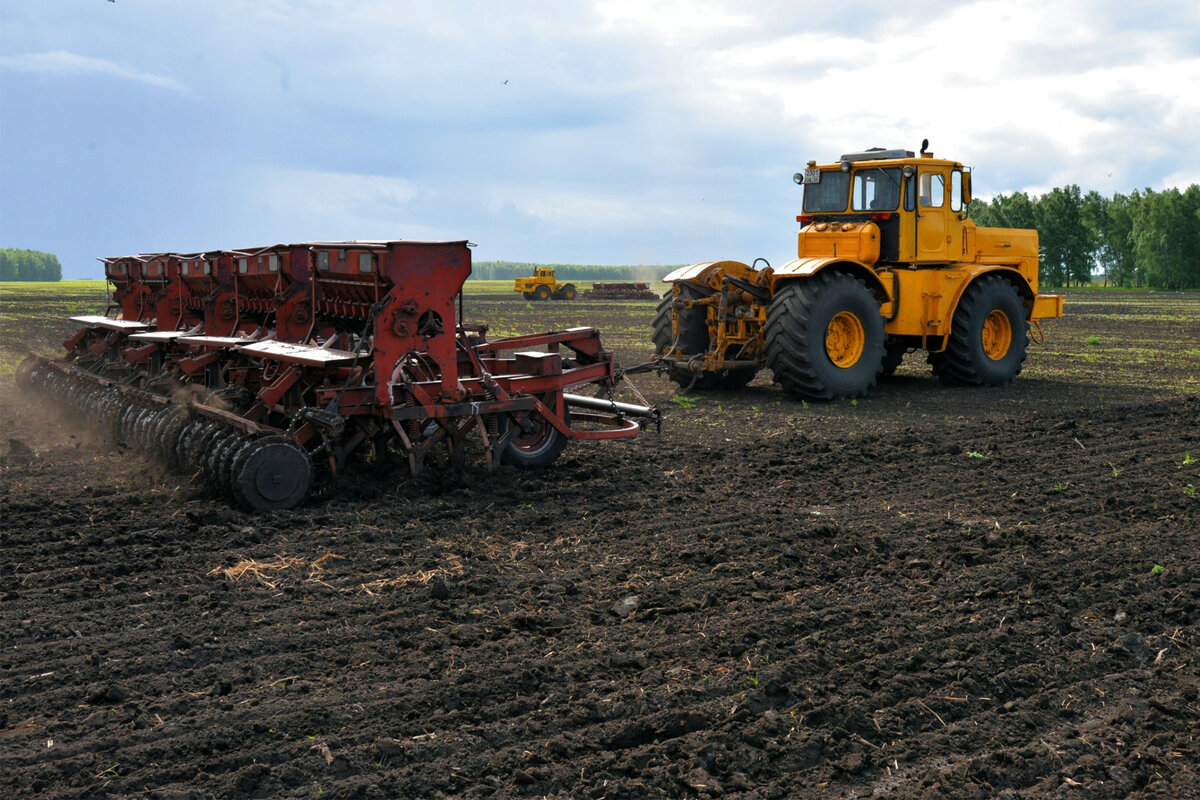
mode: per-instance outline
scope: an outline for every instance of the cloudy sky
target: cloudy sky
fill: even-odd
[[[935,152],[974,167],[976,194],[1044,190],[1071,183],[1108,194],[1200,182],[1200,3],[1121,0],[924,0],[896,3],[723,0],[565,0],[496,2],[438,0],[0,0],[0,245],[58,253],[67,277],[100,277],[97,257],[158,250],[186,251],[318,239],[471,239],[476,259],[609,264],[676,264],[719,259],[790,258],[800,193],[790,176],[808,161],[873,146],[917,148],[926,136]]]

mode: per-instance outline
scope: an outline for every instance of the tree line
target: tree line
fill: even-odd
[[[54,254],[31,250],[11,248],[0,248],[0,281],[59,281],[62,277],[62,268],[58,258]]]
[[[1200,288],[1200,186],[1193,184],[1183,191],[1178,189],[1133,191],[1130,195],[1115,194],[1110,199],[1093,190],[1083,195],[1078,185],[1057,188],[1039,197],[1020,192],[996,197],[989,202],[971,202],[969,214],[980,226],[1035,228],[1039,231],[1042,282],[1055,286],[1087,285],[1096,273],[1103,276],[1104,285],[1172,290]]]

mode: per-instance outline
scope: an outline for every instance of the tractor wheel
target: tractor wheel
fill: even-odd
[[[230,485],[234,498],[249,511],[269,511],[293,508],[307,497],[313,481],[313,465],[308,453],[294,440],[287,436],[273,435],[249,442],[238,451],[231,464]]]
[[[524,299],[528,301],[534,300],[535,296],[533,292],[523,292],[522,294]]]
[[[565,284],[559,291],[559,299],[570,301],[575,299],[577,295],[576,287],[572,284]]]
[[[883,362],[885,337],[878,302],[862,280],[843,273],[825,271],[812,278],[788,283],[776,292],[768,311],[764,342],[767,365],[772,369],[775,381],[793,396],[824,400],[865,396],[875,383]]]
[[[909,348],[906,344],[889,337],[885,344],[885,352],[882,364],[881,375],[885,377],[893,375],[902,362],[905,354]]]
[[[1022,370],[1028,342],[1028,325],[1021,300],[1014,285],[998,275],[980,277],[966,289],[955,311],[945,351],[928,355],[934,374],[945,383],[981,386],[996,386],[1011,383]]]
[[[534,291],[534,299],[538,301],[547,301],[551,296],[551,291],[549,287],[543,284],[536,287]]]
[[[541,416],[533,416],[533,429],[527,432],[519,430],[500,455],[501,463],[523,469],[533,469],[547,466],[555,462],[566,446],[568,438]],[[513,423],[507,415],[499,414],[499,431],[502,436]],[[540,398],[553,412],[557,406],[554,395],[548,395]],[[565,417],[569,425],[569,411]]]
[[[672,324],[674,293],[668,292],[666,296],[658,305],[653,325],[652,339],[659,356],[677,349],[684,357],[706,354],[710,340],[707,325],[707,310],[703,307],[680,309],[677,313],[678,336],[673,331]],[[711,372],[697,374],[683,366],[672,365],[668,371],[668,378],[680,386],[701,389],[711,389],[719,386],[719,375]],[[681,282],[678,297],[684,300],[694,300],[702,298],[705,294],[698,287]]]

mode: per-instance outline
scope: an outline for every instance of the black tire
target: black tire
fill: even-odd
[[[944,382],[955,385],[996,386],[1010,384],[1022,370],[1027,348],[1029,327],[1021,299],[1014,285],[999,275],[987,275],[977,279],[967,287],[955,311],[945,352],[931,353],[928,359],[935,375]]]
[[[258,512],[288,509],[297,506],[307,498],[313,481],[313,465],[307,452],[294,440],[286,436],[274,435],[252,441],[241,449],[233,460],[230,478],[230,487],[237,502],[248,510]]]
[[[672,305],[674,298],[673,293],[668,292],[658,304],[652,326],[651,340],[655,347],[655,354],[660,355],[665,354],[670,348],[674,340],[672,328]]]
[[[534,292],[523,292],[523,298],[528,301],[534,300]]]
[[[500,457],[501,463],[521,469],[535,469],[551,465],[555,462],[567,445],[568,438],[542,417],[534,417],[535,429],[528,433],[518,432],[501,453]],[[499,431],[502,436],[513,423],[507,415],[499,414]],[[553,394],[539,398],[553,411],[557,409],[557,402]],[[569,426],[569,412],[564,413]]]
[[[565,284],[559,291],[559,298],[566,301],[571,301],[575,299],[577,295],[576,287],[572,284]]]
[[[885,351],[880,374],[884,377],[892,376],[900,365],[909,348],[907,344],[889,337],[885,343]]]
[[[883,362],[885,337],[878,302],[863,281],[846,274],[826,270],[812,278],[793,281],[778,289],[768,310],[764,336],[766,361],[778,383],[790,394],[797,397],[824,400],[865,396],[875,383]]]
[[[534,295],[534,300],[541,301],[547,301],[551,296],[551,291],[549,287],[543,284],[536,287],[533,293]]]
[[[707,325],[707,311],[703,306],[678,310],[678,336],[673,332],[672,321],[674,293],[668,292],[658,305],[653,325],[652,338],[658,355],[663,355],[676,348],[685,359],[689,356],[703,356],[709,350],[710,340]],[[668,378],[682,387],[703,390],[717,388],[722,385],[722,377],[715,372],[696,373],[683,366],[672,366],[668,370]],[[700,287],[681,282],[678,297],[684,300],[697,300],[707,295]],[[749,382],[748,378],[742,385]]]

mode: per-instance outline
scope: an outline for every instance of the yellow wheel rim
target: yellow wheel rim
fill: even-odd
[[[999,310],[994,310],[985,318],[982,328],[981,337],[983,350],[989,359],[995,361],[1004,358],[1009,351],[1012,341],[1012,326],[1007,314]]]
[[[856,315],[850,312],[841,311],[832,318],[826,330],[825,344],[827,353],[834,365],[841,368],[849,368],[856,364],[862,355],[865,343],[865,335],[862,323]]]

